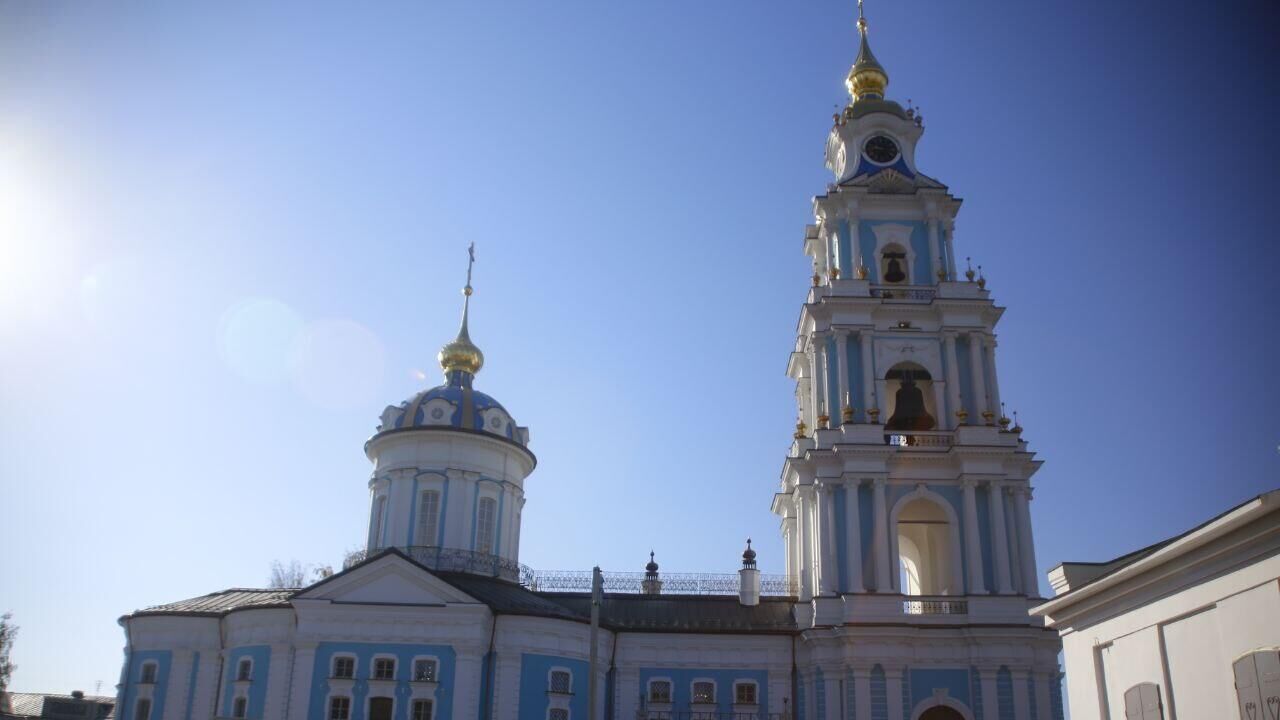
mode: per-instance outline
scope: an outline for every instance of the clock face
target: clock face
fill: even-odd
[[[899,149],[894,140],[884,135],[876,135],[865,142],[864,151],[867,157],[875,163],[886,164],[894,161],[899,156]]]

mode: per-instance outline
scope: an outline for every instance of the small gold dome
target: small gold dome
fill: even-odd
[[[473,375],[478,373],[484,362],[483,352],[469,340],[464,329],[457,338],[443,347],[440,351],[438,357],[439,363],[446,374],[457,369]]]

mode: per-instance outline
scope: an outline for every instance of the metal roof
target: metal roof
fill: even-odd
[[[171,603],[147,607],[132,614],[135,616],[153,614],[184,614],[223,615],[231,611],[248,608],[289,607],[290,598],[299,591],[295,588],[270,589],[230,588],[226,590]]]

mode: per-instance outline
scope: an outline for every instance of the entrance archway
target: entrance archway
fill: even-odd
[[[954,709],[946,706],[936,706],[926,710],[920,715],[918,720],[965,720],[964,716]]]

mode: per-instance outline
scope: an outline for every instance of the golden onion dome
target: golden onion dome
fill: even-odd
[[[469,339],[468,328],[469,299],[473,289],[468,284],[463,291],[465,297],[462,321],[457,337],[451,342],[442,347],[438,355],[438,359],[443,371],[447,374],[453,371],[462,371],[473,375],[479,372],[484,362],[483,352]]]
[[[867,30],[867,22],[861,13],[861,3],[859,3],[859,12],[858,27],[860,35],[860,45],[859,52],[846,80],[846,86],[853,102],[866,97],[883,98],[889,81],[887,72],[874,56],[869,45]]]

